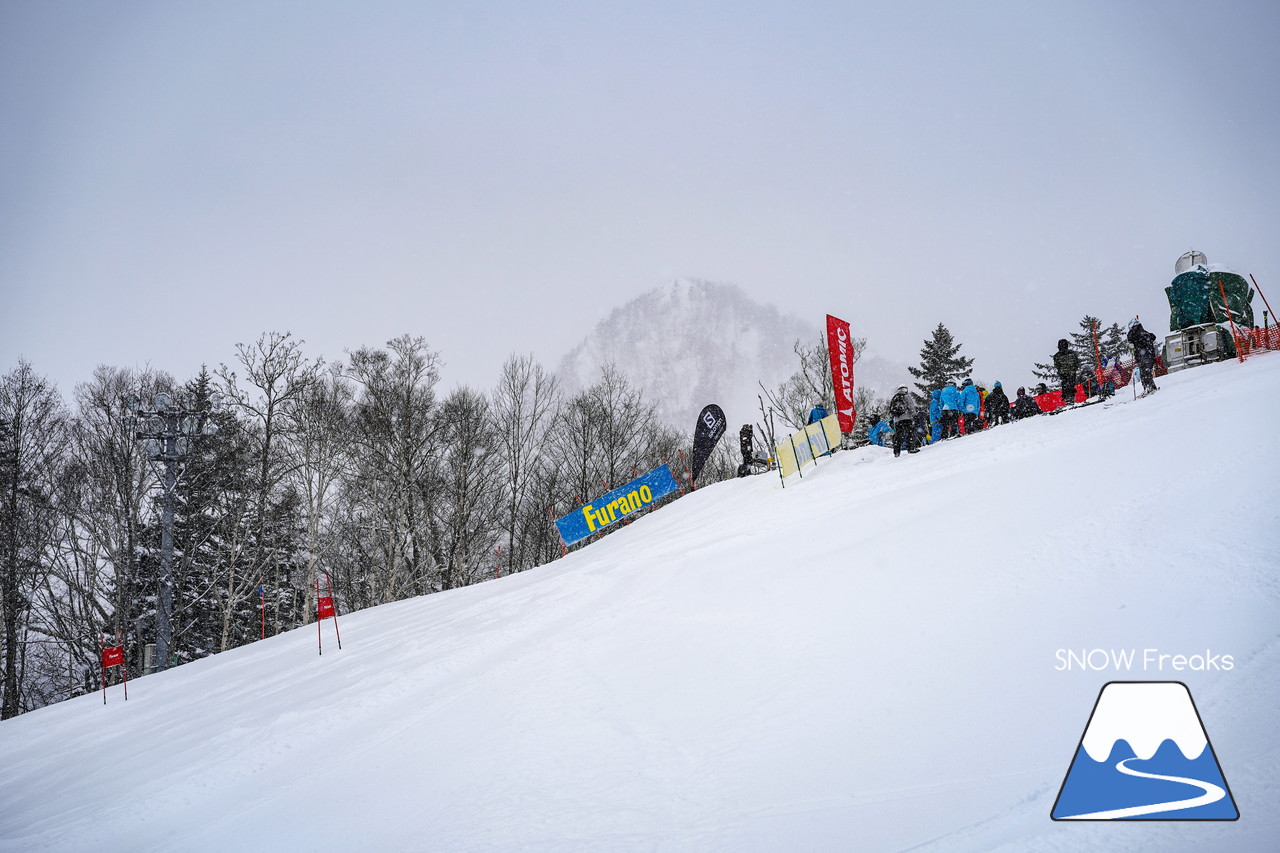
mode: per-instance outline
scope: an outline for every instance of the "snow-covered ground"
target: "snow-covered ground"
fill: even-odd
[[[878,447],[842,453],[782,485],[772,474],[707,487],[556,563],[511,578],[342,616],[342,651],[325,624],[325,654],[317,657],[314,626],[131,683],[129,694],[90,695],[0,723],[0,851],[428,850],[433,851],[1273,851],[1280,839],[1280,475],[1273,427],[1280,421],[1280,354],[1172,374],[1154,397],[1082,409],[1005,426],[897,459]],[[1052,822],[1049,813],[1101,686],[1110,680],[1180,680],[1188,685],[1242,817],[1237,822]],[[1059,650],[1137,650],[1132,669],[1062,670]],[[1142,668],[1143,649],[1165,654],[1231,656],[1233,668],[1207,671]]]

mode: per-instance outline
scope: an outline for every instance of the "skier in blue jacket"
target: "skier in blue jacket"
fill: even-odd
[[[936,389],[931,392],[931,396],[928,413],[930,424],[930,444],[935,443],[939,441],[941,437],[941,414],[942,410],[941,397],[941,389]]]
[[[960,409],[960,390],[957,383],[944,385],[940,392],[940,407],[941,439],[953,438],[959,435],[958,424]]]
[[[979,416],[982,404],[982,399],[977,387],[973,383],[970,378],[966,378],[960,392],[960,410],[964,420],[965,435],[970,434],[979,430]]]
[[[874,424],[868,432],[868,440],[871,444],[879,446],[887,446],[888,437],[892,432],[888,424],[881,418],[880,414],[872,414],[872,420]]]

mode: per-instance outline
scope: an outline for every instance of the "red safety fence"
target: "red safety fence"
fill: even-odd
[[[1269,325],[1265,328],[1251,328],[1237,329],[1236,340],[1237,349],[1242,360],[1249,357],[1263,352],[1280,350],[1280,326]]]

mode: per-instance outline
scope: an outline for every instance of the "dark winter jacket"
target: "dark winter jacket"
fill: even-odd
[[[1009,410],[1009,401],[1001,387],[998,383],[986,397],[984,403],[986,413],[989,418],[1007,414]]]
[[[959,411],[960,407],[960,390],[953,385],[945,385],[941,390],[940,395],[941,411]]]
[[[1059,342],[1058,352],[1053,357],[1053,364],[1059,376],[1073,378],[1077,375],[1079,368],[1079,356],[1070,350],[1066,340],[1062,338]]]
[[[976,386],[974,386],[970,380],[966,380],[960,392],[960,410],[966,414],[978,415],[981,410],[982,399]]]
[[[1127,337],[1128,342],[1134,350],[1136,361],[1145,368],[1155,363],[1157,357],[1155,345],[1156,335],[1144,329],[1141,323],[1135,323],[1129,330]]]
[[[889,405],[889,416],[895,424],[904,421],[910,421],[914,419],[917,409],[915,401],[909,390],[899,390],[891,397]]]
[[[1042,414],[1042,411],[1033,397],[1021,392],[1018,395],[1012,409],[1012,416],[1015,420],[1024,418],[1030,416]]]

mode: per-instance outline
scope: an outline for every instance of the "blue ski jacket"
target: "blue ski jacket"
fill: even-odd
[[[929,418],[931,422],[939,420],[942,407],[941,398],[941,389],[936,389],[931,392],[931,397],[929,405]]]
[[[868,440],[873,444],[880,446],[887,446],[885,443],[885,434],[890,432],[890,428],[885,421],[881,420],[874,425],[868,432]]]
[[[960,391],[953,385],[946,385],[941,389],[940,393],[941,411],[958,411],[960,408]]]
[[[970,383],[966,383],[961,390],[960,395],[960,407],[963,412],[976,415],[981,411],[982,399],[976,386]]]

